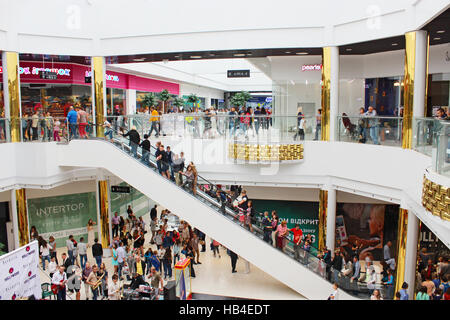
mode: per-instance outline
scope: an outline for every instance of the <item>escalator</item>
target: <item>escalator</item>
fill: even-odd
[[[141,192],[170,210],[178,216],[248,261],[307,298],[322,300],[327,298],[332,291],[332,283],[326,278],[325,263],[313,253],[302,250],[294,257],[293,244],[289,239],[284,252],[263,241],[263,233],[260,223],[256,222],[253,226],[253,233],[240,225],[234,209],[223,205],[208,192],[204,191],[206,186],[210,189],[214,189],[214,185],[198,175],[196,196],[188,189],[179,187],[175,183],[160,175],[156,167],[155,153],[151,151],[150,162],[145,164],[141,160],[140,152],[131,155],[129,141],[116,133],[110,143],[102,139],[86,140],[73,140],[66,144],[58,144],[57,159],[59,166],[104,168]],[[338,280],[340,291],[340,299],[367,299],[369,295],[366,287],[355,282],[351,282],[349,278],[341,276]]]

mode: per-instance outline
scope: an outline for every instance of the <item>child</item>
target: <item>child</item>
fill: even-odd
[[[60,126],[61,124],[58,118],[54,124],[53,129],[53,135],[54,141],[56,141],[60,142]]]

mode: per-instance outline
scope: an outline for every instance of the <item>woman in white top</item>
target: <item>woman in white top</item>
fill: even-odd
[[[375,289],[375,285],[377,280],[377,277],[376,272],[374,268],[368,270],[371,270],[366,272],[370,272],[367,283],[367,288],[371,291]]]
[[[370,298],[370,300],[383,300],[383,299],[379,290],[377,289],[376,288],[373,292],[373,293]]]
[[[88,235],[88,239],[87,248],[92,247],[93,243],[94,245],[94,240],[95,236],[94,225],[97,223],[90,219],[89,220],[87,226]]]
[[[49,264],[50,262],[50,249],[48,245],[46,240],[42,239],[42,243],[40,247],[40,251],[42,262],[43,269],[45,272],[45,260],[48,260]]]

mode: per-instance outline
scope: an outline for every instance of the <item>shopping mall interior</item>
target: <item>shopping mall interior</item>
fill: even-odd
[[[226,1],[139,1],[128,7],[118,0],[30,1],[0,1],[0,227],[0,300],[29,299],[94,300],[450,300],[450,0],[344,1]]]

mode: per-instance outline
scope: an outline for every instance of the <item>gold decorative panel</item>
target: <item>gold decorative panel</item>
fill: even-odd
[[[450,221],[450,188],[445,187],[438,184],[427,179],[424,174],[423,182],[422,205],[425,207],[427,211],[431,212],[433,215],[438,216],[442,219]]]
[[[230,159],[241,160],[252,162],[271,162],[284,161],[303,160],[303,144],[285,144],[263,145],[254,144],[234,143],[228,143],[228,156]]]

